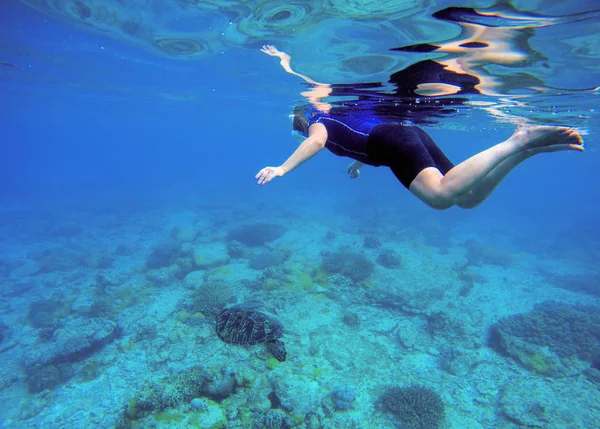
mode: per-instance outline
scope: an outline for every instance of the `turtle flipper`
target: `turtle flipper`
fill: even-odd
[[[266,343],[267,348],[272,355],[279,361],[285,361],[287,357],[287,354],[284,341],[278,340],[273,340]]]

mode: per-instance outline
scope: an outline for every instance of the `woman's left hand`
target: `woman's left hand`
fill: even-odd
[[[263,185],[269,182],[274,178],[283,176],[285,173],[281,166],[275,167],[267,166],[259,171],[254,178],[258,179],[258,184]]]

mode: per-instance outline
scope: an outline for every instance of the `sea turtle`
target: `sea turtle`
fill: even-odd
[[[238,304],[222,309],[216,317],[216,332],[218,337],[223,341],[230,344],[243,345],[248,345],[265,344],[271,354],[280,361],[285,361],[287,356],[284,342],[278,339],[285,333],[284,328],[281,322],[273,317],[257,310],[257,305],[247,304]]]

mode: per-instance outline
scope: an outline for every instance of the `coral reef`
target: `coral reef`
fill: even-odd
[[[45,344],[37,344],[26,353],[25,365],[30,368],[59,363],[76,361],[85,358],[116,338],[119,334],[120,330],[115,322],[106,319],[96,318],[82,318],[66,321],[62,327],[54,332],[52,336],[52,342]]]
[[[376,261],[384,267],[391,269],[397,268],[402,265],[402,261],[400,256],[394,250],[390,249],[383,249],[378,255]]]
[[[227,283],[219,281],[210,280],[205,282],[192,293],[191,303],[185,307],[192,313],[203,313],[207,315],[214,315],[215,312],[223,308],[229,303],[232,298],[233,292],[232,286]]]
[[[342,319],[343,323],[350,327],[358,329],[361,325],[362,319],[359,314],[354,311],[350,310],[348,310],[343,313]]]
[[[568,304],[550,301],[536,305],[529,314],[518,314],[504,318],[490,328],[490,341],[492,348],[505,355],[511,356],[527,368],[547,375],[558,376],[578,371],[578,366],[573,357],[592,364],[594,358],[600,354],[600,308],[594,307],[572,306]]]
[[[265,413],[255,413],[252,424],[252,429],[286,429],[291,427],[289,420],[285,413],[281,410],[271,410]]]
[[[416,385],[408,387],[398,387],[396,386],[389,388],[380,396],[379,401],[382,409],[396,417],[401,424],[402,429],[435,429],[440,428],[445,418],[445,406],[439,394],[426,387]]]
[[[255,247],[264,245],[281,237],[287,231],[284,227],[278,224],[264,223],[255,223],[239,226],[229,231],[227,239],[236,241],[250,247]]]
[[[324,271],[335,274],[340,274],[350,278],[353,282],[358,283],[366,279],[374,272],[375,266],[373,262],[362,253],[357,253],[345,248],[332,252],[323,252],[322,267]]]
[[[262,270],[271,267],[275,267],[280,265],[290,256],[291,252],[289,249],[280,249],[276,250],[270,250],[256,253],[251,256],[249,260],[249,267],[258,270]]]
[[[600,296],[600,275],[553,275],[546,278],[547,282],[557,287],[575,292],[587,294],[589,295]]]
[[[363,247],[371,249],[379,248],[382,244],[380,240],[376,237],[371,235],[369,235],[363,238]]]
[[[195,366],[188,369],[177,372],[156,382],[150,383],[143,388],[133,397],[126,403],[124,413],[126,420],[137,420],[151,413],[156,412],[163,411],[169,408],[175,407],[183,403],[188,403],[197,397],[204,396],[211,379],[207,371],[202,366]]]
[[[514,257],[512,253],[506,250],[503,250],[491,247],[480,241],[471,239],[465,243],[467,265],[478,266],[485,264],[503,267],[508,267],[512,265],[514,261]]]
[[[331,394],[334,409],[338,411],[344,411],[350,409],[357,397],[356,393],[352,387],[344,387],[335,389]]]
[[[230,258],[241,258],[245,256],[247,251],[244,245],[238,241],[232,240],[227,243],[227,252]]]
[[[180,245],[176,243],[172,242],[168,242],[158,246],[151,251],[146,260],[145,265],[147,269],[156,269],[169,266],[175,263],[181,255]]]
[[[26,382],[29,393],[39,393],[46,389],[51,390],[70,379],[75,374],[70,363],[62,363],[60,364],[55,364],[39,365],[30,369],[27,375]]]
[[[459,340],[464,338],[466,334],[466,329],[463,323],[457,319],[452,317],[447,312],[440,311],[436,312],[433,312],[427,315],[427,330],[432,337],[438,337]]]

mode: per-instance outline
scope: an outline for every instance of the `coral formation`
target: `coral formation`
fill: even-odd
[[[207,315],[214,315],[216,311],[224,308],[231,299],[233,294],[233,289],[228,283],[210,280],[205,282],[192,293],[192,303],[186,307],[192,313],[203,313]]]
[[[276,250],[269,250],[261,252],[256,253],[251,256],[249,260],[249,267],[258,270],[262,270],[270,267],[274,267],[278,266],[284,262],[289,256],[291,252],[287,249],[280,249]]]
[[[363,238],[363,246],[366,248],[374,249],[380,247],[382,243],[381,242],[377,237],[370,235]]]
[[[324,252],[323,254],[322,267],[325,272],[341,274],[349,278],[356,283],[363,281],[373,273],[375,268],[374,263],[362,253],[357,253],[345,248],[343,248],[333,252]]]
[[[237,241],[233,240],[227,243],[227,251],[228,255],[232,258],[240,258],[244,257],[246,253],[246,249],[244,245]]]
[[[169,408],[175,407],[183,403],[188,403],[195,398],[205,395],[211,379],[207,371],[202,366],[195,366],[188,369],[175,373],[156,382],[148,384],[125,404],[124,414],[127,420],[137,420],[151,413],[163,411]]]
[[[168,242],[158,246],[151,251],[146,260],[145,264],[147,269],[156,269],[169,266],[175,263],[181,255],[180,245],[172,242]]]
[[[512,357],[529,369],[549,375],[563,375],[565,370],[572,369],[572,358],[576,356],[579,360],[591,363],[600,353],[600,308],[594,307],[575,306],[558,302],[549,301],[536,305],[530,313],[513,315],[502,319],[491,328],[490,335],[491,346],[499,352]]]
[[[29,370],[26,380],[29,393],[39,393],[46,389],[51,390],[70,379],[74,374],[72,366],[68,363],[55,364],[57,365],[51,364],[37,366]]]
[[[471,239],[465,243],[467,265],[480,266],[484,264],[500,266],[501,267],[508,267],[512,265],[514,261],[514,257],[512,253],[508,251],[491,247],[480,241]]]
[[[356,393],[352,387],[344,387],[335,389],[331,394],[333,406],[336,410],[341,411],[347,410],[352,407],[353,403],[356,399],[357,396]]]
[[[229,231],[227,239],[236,241],[250,247],[255,247],[264,245],[281,237],[287,231],[284,227],[278,224],[266,223],[253,223],[240,226]]]
[[[252,424],[252,429],[286,429],[291,427],[289,420],[285,413],[281,410],[271,410],[265,413],[255,413]]]
[[[395,251],[391,249],[383,249],[378,255],[376,261],[384,267],[391,269],[401,267],[402,263],[401,257]]]
[[[440,428],[445,418],[445,406],[440,396],[435,391],[423,386],[414,385],[409,387],[399,387],[395,386],[387,389],[379,398],[379,402],[383,410],[395,416],[402,424],[401,428],[410,429],[435,429]]]
[[[354,311],[350,310],[348,310],[344,312],[342,319],[343,323],[350,327],[355,328],[359,328],[362,320],[359,314]]]

